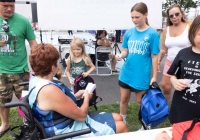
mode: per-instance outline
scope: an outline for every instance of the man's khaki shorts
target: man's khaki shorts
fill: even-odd
[[[20,86],[17,84],[24,81],[28,81],[29,77],[29,73],[27,72],[20,74],[6,74],[0,73],[0,106],[4,106],[5,103],[11,102],[13,95],[13,91],[18,99],[21,97],[22,90],[28,90],[28,86]]]

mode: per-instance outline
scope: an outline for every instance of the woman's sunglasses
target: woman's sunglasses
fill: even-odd
[[[170,18],[174,18],[174,15],[176,17],[180,15],[180,13],[177,13],[169,15]]]

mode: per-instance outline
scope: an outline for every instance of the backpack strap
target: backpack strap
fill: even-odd
[[[196,123],[200,122],[200,119],[198,118],[194,118],[196,119],[193,119],[191,126],[186,130],[184,132],[182,138],[182,140],[186,140],[188,132],[191,131],[194,127]]]
[[[74,89],[75,87],[74,95],[76,90],[77,93],[78,91],[77,87],[78,88],[77,84],[77,80],[80,78],[83,78],[81,76],[83,75],[80,75],[76,77],[74,81],[75,83]]]
[[[145,124],[142,119],[141,112],[141,108],[139,109],[138,118],[142,125],[145,130],[147,130],[147,126]]]
[[[149,87],[151,88],[155,88],[161,91],[161,90],[157,82],[153,82],[151,86]]]
[[[13,138],[18,139],[19,139],[21,134],[21,130],[19,130],[22,126],[15,126],[10,129],[10,134]],[[19,134],[16,134],[13,132],[16,128],[17,130],[18,128]]]
[[[98,96],[95,97],[95,102],[93,102],[89,105],[92,106],[92,104],[97,112],[98,109],[96,105],[98,102],[102,101],[102,98]],[[98,100],[100,101],[97,101]]]

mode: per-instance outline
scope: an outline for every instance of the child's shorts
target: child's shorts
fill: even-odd
[[[129,89],[133,92],[137,92],[142,91],[137,89],[136,89],[123,82],[119,80],[118,83],[120,87],[127,89]]]

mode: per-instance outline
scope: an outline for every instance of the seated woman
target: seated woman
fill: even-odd
[[[96,39],[95,49],[100,46],[109,47],[111,47],[111,45],[109,41],[106,37],[107,36],[107,32],[104,30],[98,30],[96,34],[96,37],[97,41]],[[116,64],[116,60],[115,55],[111,54],[108,54],[108,57],[111,58],[112,58],[111,63],[111,68],[112,72],[118,72],[115,68]],[[99,55],[103,55],[102,53],[98,53],[100,54],[96,54]]]
[[[49,44],[45,44],[41,43],[31,49],[31,53],[29,57],[30,64],[36,76],[31,77],[29,84],[29,103],[32,109],[32,112],[34,116],[44,127],[48,137],[61,134],[83,129],[87,128],[91,128],[92,132],[81,137],[88,137],[98,135],[108,135],[118,133],[127,132],[128,130],[126,126],[123,121],[122,117],[118,114],[114,113],[106,113],[88,112],[89,101],[92,95],[86,91],[82,90],[78,91],[75,95],[68,89],[57,82],[53,82],[53,78],[58,70],[59,60],[59,53],[53,45]],[[76,98],[83,97],[84,93],[84,99],[83,105],[79,108],[76,104]]]

